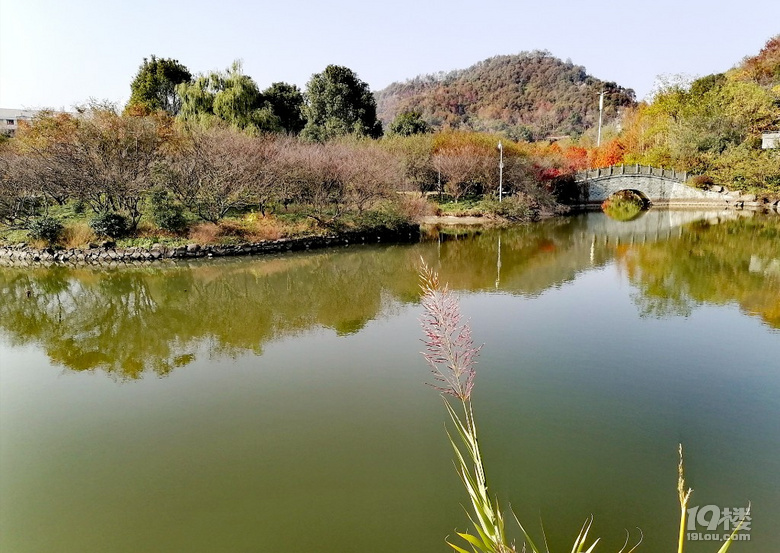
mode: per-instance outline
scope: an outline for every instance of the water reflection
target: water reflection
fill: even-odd
[[[656,316],[689,315],[697,304],[706,303],[722,305],[735,302],[747,313],[759,316],[770,326],[780,329],[780,226],[777,218],[741,218],[716,225],[710,220],[700,220],[686,226],[684,230],[659,243],[646,244],[640,248],[618,248],[615,253],[621,265],[626,268],[630,281],[639,289],[634,298],[641,313]]]
[[[207,341],[210,355],[230,355],[244,350],[259,352],[267,341],[317,326],[333,328],[342,335],[356,331],[383,310],[383,290],[388,290],[395,298],[411,297],[415,276],[413,261],[402,268],[391,247],[386,250],[331,252],[308,255],[181,265],[107,270],[52,268],[0,270],[0,286],[5,300],[0,308],[0,323],[13,344],[40,343],[53,361],[79,371],[98,368],[134,379],[147,370],[163,375],[194,360],[196,347]]]
[[[636,289],[635,303],[643,316],[687,315],[700,303],[734,303],[773,327],[780,328],[780,218],[691,212],[651,211],[640,218],[621,224],[599,213],[498,230],[432,230],[419,245],[350,248],[292,255],[104,270],[85,268],[0,268],[0,328],[11,344],[38,344],[54,362],[74,370],[101,369],[124,379],[138,378],[148,371],[162,376],[193,361],[205,345],[208,356],[231,356],[244,351],[262,352],[263,345],[275,339],[318,327],[330,328],[341,334],[353,333],[401,303],[417,301],[416,267],[422,255],[455,290],[489,290],[533,296],[575,279],[580,273],[615,262]]]

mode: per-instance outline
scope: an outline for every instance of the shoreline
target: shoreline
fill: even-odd
[[[172,247],[154,243],[150,248],[138,247],[118,248],[113,244],[89,248],[73,249],[33,248],[24,243],[14,245],[0,246],[0,267],[71,266],[92,266],[115,267],[188,259],[278,254],[296,251],[305,251],[358,244],[381,243],[409,243],[419,240],[422,227],[482,226],[486,227],[528,223],[514,223],[481,216],[438,215],[421,217],[419,222],[407,224],[394,229],[384,228],[367,231],[355,231],[326,235],[317,235],[233,244],[216,244],[206,245],[194,243]],[[714,211],[731,211],[751,213],[759,212],[780,216],[780,205],[770,205],[737,207],[733,206],[708,206]],[[599,210],[599,206],[591,205],[570,206],[569,213],[557,214],[546,214],[532,223],[552,218]],[[661,205],[655,209],[669,211],[700,209],[704,206]]]
[[[56,250],[51,248],[41,249],[29,247],[24,243],[12,246],[0,246],[0,266],[24,267],[41,266],[93,266],[116,267],[188,259],[276,254],[297,251],[303,251],[355,244],[383,243],[407,243],[420,240],[420,224],[406,224],[393,229],[384,228],[367,231],[355,231],[329,235],[318,235],[226,245],[217,244],[203,245],[195,243],[173,247],[155,244],[148,248],[138,247],[118,248],[114,245],[94,248]]]

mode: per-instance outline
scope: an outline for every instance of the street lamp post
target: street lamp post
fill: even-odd
[[[597,143],[597,147],[600,146],[601,135],[602,123],[602,116],[604,101],[604,96],[605,92],[603,90],[600,92],[599,109],[599,117],[598,128]]]
[[[498,142],[498,148],[500,153],[499,172],[499,202],[502,202],[502,196],[503,174],[503,168],[504,166],[503,161],[503,146],[501,141]]]

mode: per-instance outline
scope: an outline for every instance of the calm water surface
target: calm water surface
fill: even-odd
[[[362,246],[301,254],[107,270],[54,268],[0,268],[0,549],[3,553],[210,552],[446,552],[444,537],[466,529],[465,494],[455,473],[444,428],[445,414],[421,356],[416,268],[421,255],[457,291],[478,343],[483,343],[474,400],[491,490],[538,535],[541,516],[553,551],[569,548],[583,520],[591,514],[604,552],[621,549],[626,529],[645,532],[643,551],[674,551],[677,530],[676,447],[684,443],[693,506],[740,507],[753,502],[751,541],[734,545],[732,551],[777,553],[780,541],[780,218],[653,211],[635,221],[617,224],[599,213],[499,231],[429,233],[420,245]],[[691,543],[688,552],[717,552],[717,544]]]

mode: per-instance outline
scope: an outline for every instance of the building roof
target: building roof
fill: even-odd
[[[4,108],[0,108],[0,119],[32,119],[38,112],[38,110],[12,109]]]

